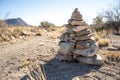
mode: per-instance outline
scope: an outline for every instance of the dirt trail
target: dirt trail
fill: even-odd
[[[57,52],[58,48],[56,45],[58,45],[57,42],[58,44],[58,39],[51,39],[45,36],[39,37],[41,36],[31,36],[29,37],[25,37],[27,38],[20,39],[16,41],[16,40],[9,42],[4,42],[0,43],[0,80],[17,80],[21,77],[27,72],[26,70],[21,68],[22,64],[25,59],[25,58],[30,59],[34,59],[34,60],[38,58],[40,55],[44,55],[55,54],[53,53]]]
[[[50,38],[46,35],[42,36],[31,36],[17,40],[17,41],[4,42],[0,43],[0,80],[19,80],[25,75],[29,72],[27,68],[26,67],[22,67],[22,64],[25,59],[26,56],[28,59],[37,60],[40,62],[38,63],[44,63],[46,73],[47,77],[47,80],[71,80],[75,77],[79,76],[81,77],[85,76],[86,79],[89,80],[87,77],[88,77],[92,80],[120,80],[120,63],[112,65],[110,64],[106,64],[102,66],[94,66],[77,63],[62,62],[58,61],[54,58],[56,53],[57,53],[59,47],[58,46],[59,39],[54,39]]]

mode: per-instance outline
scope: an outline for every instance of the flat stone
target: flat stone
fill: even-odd
[[[72,20],[70,24],[73,26],[86,26],[86,25],[85,21],[81,21],[73,20],[73,22]]]
[[[68,41],[69,35],[70,34],[64,33],[63,33],[60,38],[61,41]]]
[[[86,49],[75,49],[73,53],[77,55],[80,55],[86,57],[92,57],[97,54],[99,53],[99,49],[97,44],[95,43],[93,44],[92,44],[90,48]]]
[[[75,33],[76,36],[79,36],[91,34],[92,31],[89,29],[85,29],[83,30],[82,30],[78,32]]]
[[[76,26],[72,28],[74,32],[79,32],[87,28],[87,26]]]
[[[70,55],[64,55],[60,53],[59,52],[56,56],[56,59],[60,61],[69,61],[70,62],[74,60],[72,56]]]
[[[90,40],[92,36],[92,34],[88,34],[90,35],[85,35],[77,37],[74,37],[75,40],[80,41],[86,40]]]
[[[93,65],[102,65],[103,64],[103,60],[101,56],[97,54],[93,56],[94,57],[88,58],[80,56],[76,59],[81,63]]]
[[[60,53],[63,54],[70,54],[68,53],[72,52],[73,49],[75,44],[74,42],[61,42],[60,45]]]
[[[76,49],[86,49],[91,47],[91,45],[89,41],[80,41],[76,43]]]

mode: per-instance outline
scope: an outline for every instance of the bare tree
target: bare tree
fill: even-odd
[[[107,28],[109,28],[113,30],[113,32],[118,34],[120,29],[120,0],[119,0],[117,4],[113,6],[111,6],[113,7],[109,9],[104,12],[103,17],[105,18],[107,26]]]

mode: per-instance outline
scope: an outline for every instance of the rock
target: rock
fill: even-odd
[[[75,32],[71,29],[67,29],[66,33],[73,33]]]
[[[74,38],[75,36],[75,34],[70,34],[69,36],[70,38]]]
[[[63,41],[68,41],[68,35],[69,34],[65,33],[61,35],[60,40]]]
[[[70,25],[72,24],[70,23],[74,20],[70,19],[68,21],[69,26]]]
[[[61,42],[60,45],[60,53],[63,54],[69,54],[73,49],[75,44],[73,43],[75,42]]]
[[[47,43],[40,42],[39,45],[39,46],[43,46]]]
[[[77,21],[73,20],[72,22],[71,20],[71,25],[74,26],[85,26],[86,25],[85,21]]]
[[[74,32],[77,32],[75,33],[79,32],[79,33],[83,30],[88,28],[85,26],[76,26],[72,28]]]
[[[78,10],[78,8],[75,8],[75,9],[72,14],[71,19],[76,20],[82,20],[82,16]]]
[[[89,41],[80,41],[76,43],[76,49],[86,49],[91,47],[91,45]]]
[[[96,42],[94,37],[92,35],[90,38],[91,43],[95,43]]]
[[[88,34],[90,35],[85,35],[77,37],[74,37],[75,40],[79,41],[90,40],[92,36],[92,34]]]
[[[73,53],[77,55],[80,55],[86,57],[92,57],[97,54],[99,53],[99,49],[97,44],[93,43],[95,44],[92,44],[90,48],[86,49],[75,49]]]
[[[88,58],[80,56],[76,59],[81,63],[89,64],[94,65],[102,65],[103,64],[103,60],[101,56],[97,54],[93,56],[94,57]]]
[[[73,41],[74,43],[74,40],[75,34],[69,34],[69,41]]]
[[[72,56],[70,55],[66,55],[59,53],[56,55],[56,59],[62,61],[69,61],[69,62],[74,60]]]
[[[29,36],[30,35],[30,31],[22,30],[20,34],[21,36],[26,35],[24,36]]]
[[[91,30],[89,29],[85,29],[78,32],[74,34],[77,36],[79,36],[91,34]]]
[[[85,76],[78,76],[73,78],[72,80],[96,80],[98,79],[94,79],[90,76],[83,75]]]

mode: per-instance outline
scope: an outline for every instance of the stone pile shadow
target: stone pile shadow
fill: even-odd
[[[83,76],[89,73],[93,70],[97,70],[102,66],[88,65],[76,62],[67,62],[59,61],[54,58],[52,59],[45,64],[44,66],[47,79],[48,80],[71,80],[75,77],[79,76]]]

